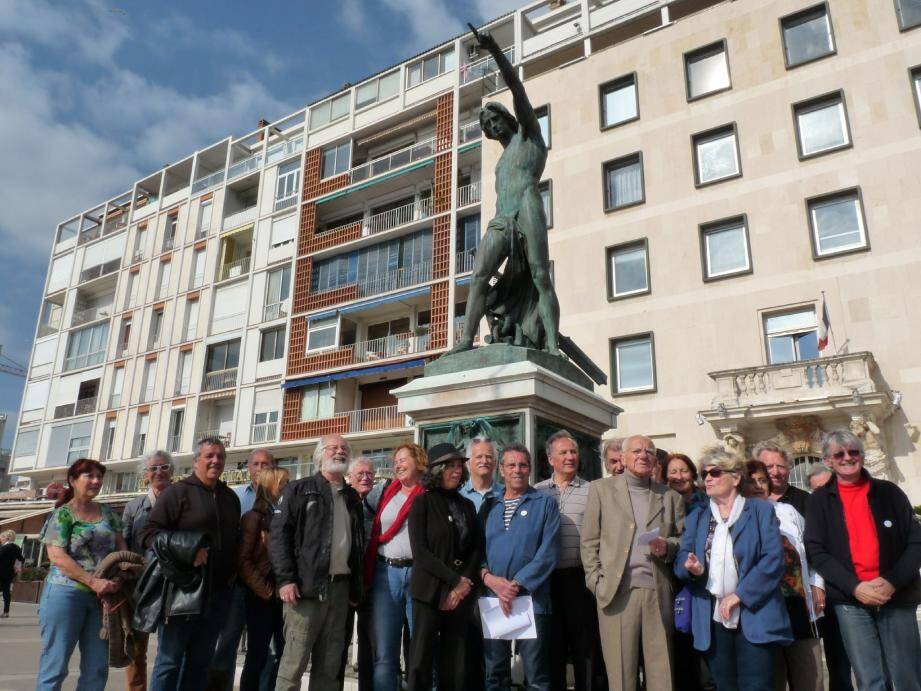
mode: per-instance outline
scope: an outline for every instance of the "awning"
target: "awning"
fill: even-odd
[[[468,275],[468,276],[460,278],[456,280],[456,285],[460,286],[461,285],[469,284],[471,282],[472,276],[473,275]]]
[[[339,314],[344,314],[352,312],[360,311],[386,304],[399,301],[426,294],[430,292],[430,286],[421,288],[410,291],[388,296],[383,298],[368,300],[345,307],[338,310]],[[333,317],[337,314],[337,310],[330,310],[319,314],[311,315],[308,319],[309,323]]]
[[[361,190],[384,181],[404,174],[408,172],[434,164],[434,154],[432,158],[428,159],[399,169],[386,175],[376,176],[371,178],[362,184],[336,192],[319,199],[315,200],[315,204],[319,205]]]
[[[426,360],[422,358],[413,360],[359,369],[354,369],[321,376],[301,378],[287,382],[281,385],[283,389],[290,389],[318,383],[324,383],[341,379],[384,373],[390,371],[399,370],[424,365]]]

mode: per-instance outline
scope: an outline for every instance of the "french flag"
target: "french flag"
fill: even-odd
[[[818,350],[821,352],[827,348],[829,339],[829,333],[831,329],[831,323],[824,294],[823,292],[822,303],[822,317],[819,325],[817,334],[818,338]]]

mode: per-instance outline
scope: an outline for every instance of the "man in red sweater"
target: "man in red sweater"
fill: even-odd
[[[828,606],[833,606],[860,691],[885,691],[888,681],[895,691],[921,691],[921,644],[916,615],[921,596],[921,526],[905,494],[894,483],[871,477],[863,467],[864,451],[860,439],[847,430],[828,433],[823,441],[823,457],[836,476],[808,498],[806,509],[805,542],[809,561],[826,580]]]

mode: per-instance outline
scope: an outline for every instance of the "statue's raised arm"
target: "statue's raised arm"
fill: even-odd
[[[485,31],[478,31],[472,25],[468,24],[479,47],[488,51],[493,57],[506,84],[513,96],[513,104],[516,117],[524,131],[526,137],[540,143],[542,147],[546,149],[546,144],[543,140],[538,119],[529,100],[515,68],[508,59],[492,35]]]

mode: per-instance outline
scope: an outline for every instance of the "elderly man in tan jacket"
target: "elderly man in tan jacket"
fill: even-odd
[[[623,474],[596,480],[590,487],[581,534],[581,554],[588,589],[595,594],[598,609],[601,644],[611,691],[632,691],[637,687],[640,651],[643,655],[647,691],[669,691],[672,687],[670,637],[673,626],[673,599],[672,562],[678,549],[678,537],[683,530],[684,508],[680,494],[650,480],[657,453],[653,441],[643,436],[632,436],[624,441],[622,456],[625,470]]]

